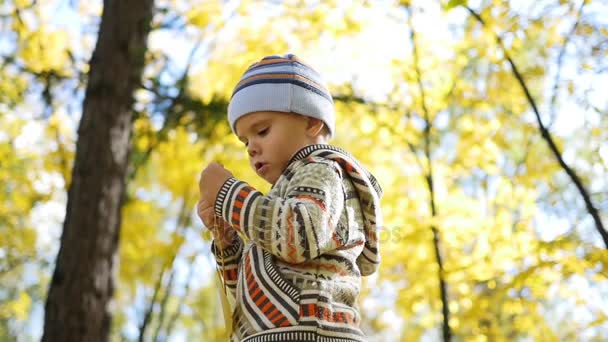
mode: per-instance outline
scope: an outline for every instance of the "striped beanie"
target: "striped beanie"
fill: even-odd
[[[289,54],[284,56],[268,56],[255,63],[248,68],[234,89],[228,108],[228,118],[231,128],[235,133],[235,123],[241,117],[249,113],[260,111],[290,112],[319,119],[323,121],[328,128],[332,137],[335,131],[335,120],[333,100],[319,73],[301,61],[295,55]]]

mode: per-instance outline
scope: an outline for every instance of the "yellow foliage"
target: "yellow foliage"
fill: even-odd
[[[159,235],[163,224],[164,215],[163,211],[152,203],[139,200],[128,202],[123,208],[123,216],[121,228],[120,265],[120,277],[122,286],[127,287],[134,291],[136,284],[134,280],[138,279],[144,283],[151,284],[155,281],[161,269],[168,266],[167,262],[172,258],[170,245]]]
[[[20,98],[22,93],[26,90],[28,85],[26,79],[23,75],[15,74],[11,73],[4,69],[0,69],[0,103],[7,104],[20,102]],[[3,110],[0,110],[0,115],[3,115]]]
[[[134,145],[137,149],[141,151],[145,151],[157,144],[157,137],[153,126],[149,119],[145,117],[138,117],[133,123],[133,135],[135,140]]]
[[[14,4],[16,8],[24,8],[30,5],[31,5],[31,1],[27,0],[14,0]]]
[[[164,188],[172,193],[175,198],[185,198],[191,203],[198,195],[198,176],[202,168],[200,161],[204,145],[204,141],[196,141],[196,136],[179,127],[171,133],[170,140],[159,145],[153,156],[153,162],[158,166],[155,171],[159,182]]]
[[[201,3],[196,3],[192,4],[192,9],[186,13],[185,17],[188,22],[193,25],[200,28],[204,29],[208,26],[212,24],[216,26],[222,25],[220,21],[222,13],[222,3],[217,0],[206,0]]]
[[[29,315],[30,309],[32,302],[31,297],[27,293],[23,291],[19,293],[18,297],[3,304],[0,308],[0,318],[5,319],[14,319],[20,321],[25,320]]]
[[[30,32],[22,42],[19,56],[30,70],[37,73],[48,72],[54,72],[62,76],[70,77],[70,71],[67,67],[69,64],[69,57],[68,52],[69,46],[69,40],[68,33],[64,31],[47,31],[43,26],[37,31]]]
[[[441,323],[440,277],[446,282],[451,318],[449,324],[458,339],[469,341],[560,340],[564,337],[547,325],[548,302],[569,299],[579,310],[591,304],[564,284],[572,274],[605,285],[608,262],[607,250],[589,246],[574,232],[549,241],[541,241],[538,234],[554,228],[542,220],[548,214],[545,195],[574,197],[567,179],[541,138],[528,103],[495,37],[498,32],[546,116],[544,99],[553,51],[564,43],[563,26],[570,18],[531,19],[513,11],[509,2],[494,0],[479,9],[486,22],[485,29],[469,18],[460,22],[462,30],[446,39],[435,36],[440,21],[460,20],[440,13],[437,25],[424,23],[416,27],[421,81],[417,77],[411,55],[394,59],[394,90],[385,102],[337,101],[335,106],[339,132],[333,144],[346,148],[375,174],[386,192],[382,201],[386,221],[380,235],[383,260],[377,282],[395,291],[395,310],[405,323],[400,339],[416,341]],[[211,161],[221,162],[238,177],[264,192],[270,187],[249,168],[245,147],[237,140],[226,123],[215,126],[208,137],[189,131],[194,115],[185,115],[162,143],[148,112],[134,120],[134,151],[152,153],[130,183],[122,219],[118,297],[121,310],[148,298],[163,271],[170,271],[175,256],[201,226],[192,212],[198,196],[197,180],[201,169]],[[198,30],[205,39],[203,59],[193,65],[186,94],[202,100],[204,106],[216,98],[229,99],[235,82],[250,64],[266,54],[293,52],[305,59],[327,45],[338,49],[369,23],[365,5],[338,1],[203,1],[167,1],[162,4],[184,18],[189,30]],[[34,185],[50,175],[61,174],[68,185],[77,134],[70,119],[59,110],[44,122],[43,153],[34,146],[16,150],[14,142],[27,124],[11,111],[15,102],[32,111],[24,92],[34,88],[27,75],[2,67],[0,75],[0,116],[0,231],[0,251],[14,260],[36,256],[37,232],[31,226],[29,214],[44,197]],[[12,20],[12,29],[18,37],[16,54],[20,66],[32,72],[74,76],[69,52],[75,52],[71,34],[42,22]],[[220,323],[215,286],[204,283],[187,296],[179,325],[195,340],[220,340],[226,337]],[[16,284],[12,296],[0,303],[0,318],[24,320],[32,306],[32,298]],[[584,182],[598,184],[604,165],[580,154],[573,165],[581,169]],[[585,137],[602,147],[605,108],[595,108],[597,115],[585,122]],[[569,225],[587,228],[583,210],[573,205],[571,209],[553,208]],[[334,94],[364,98],[349,84],[330,84]],[[560,151],[580,147],[567,136],[553,135]],[[79,2],[81,15],[100,15],[101,5]],[[580,79],[564,80],[571,96],[581,96]],[[413,15],[419,15],[435,5],[411,2]],[[387,19],[402,18],[403,10],[386,5]],[[368,325],[378,333],[388,325],[384,319],[378,319]],[[167,309],[177,310],[177,296],[171,295]],[[156,50],[148,56],[153,64],[162,54]],[[132,318],[123,315],[117,324],[132,324]],[[441,251],[443,273],[437,263],[436,247]],[[591,38],[588,23],[578,35]],[[606,319],[600,316],[589,325],[599,327]],[[21,279],[20,267],[6,278]],[[165,65],[160,63],[148,66],[158,73]],[[591,59],[580,63],[583,69],[595,65]],[[434,245],[433,227],[438,232],[439,246]],[[377,295],[374,288],[362,290],[365,295]],[[393,37],[409,36],[406,25],[402,31]],[[426,185],[432,169],[433,191]],[[417,81],[423,84],[425,106]],[[432,124],[429,137],[425,133],[426,124]],[[30,5],[30,1],[18,1],[17,6]],[[557,298],[548,298],[554,287]],[[231,14],[227,4],[237,6]]]
[[[75,144],[76,138],[71,119],[65,113],[59,112],[55,112],[49,119],[45,128],[44,134],[48,142],[46,153],[44,160],[44,165],[43,169],[50,174],[55,173],[59,174],[64,181],[64,188],[59,190],[67,190],[71,181],[72,164],[75,152]]]

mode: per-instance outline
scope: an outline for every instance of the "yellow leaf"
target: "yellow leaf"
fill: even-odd
[[[67,66],[69,65],[68,44],[68,35],[66,31],[54,31],[50,32],[43,26],[37,31],[31,32],[21,43],[21,47],[19,55],[31,71],[40,73],[53,71],[63,76],[71,76]]]
[[[0,318],[4,313],[5,319],[10,318],[22,321],[27,318],[30,310],[32,301],[30,296],[25,292],[23,291],[19,293],[19,297],[7,303],[5,308],[0,308]]]
[[[207,0],[200,4],[196,5],[193,9],[186,14],[187,21],[191,24],[200,28],[205,28],[212,23],[217,20],[221,19],[222,9],[222,5],[220,1],[214,0]]]

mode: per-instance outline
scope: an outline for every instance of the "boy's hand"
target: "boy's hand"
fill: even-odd
[[[203,223],[206,228],[213,231],[213,230],[217,225],[217,221],[218,219],[215,214],[213,204],[210,204],[202,200],[197,203],[197,213],[199,217]]]
[[[233,176],[231,172],[226,169],[219,163],[210,163],[201,173],[199,182],[200,198],[201,202],[206,202],[207,205],[213,207],[218,193],[224,182]]]
[[[203,201],[199,201],[197,204],[197,211],[198,215],[204,223],[205,227],[211,231],[215,240],[219,240],[220,246],[225,248],[231,245],[237,232],[224,220],[221,218],[216,216],[214,210],[214,205],[209,205]]]
[[[197,211],[198,215],[206,228],[215,233],[215,231],[231,227],[223,218],[219,217],[215,214],[214,205],[201,200],[197,204]]]

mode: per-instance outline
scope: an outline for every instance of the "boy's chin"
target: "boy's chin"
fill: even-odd
[[[261,178],[265,180],[267,182],[272,185],[274,185],[278,179],[280,177],[274,177],[269,175],[261,176]]]

